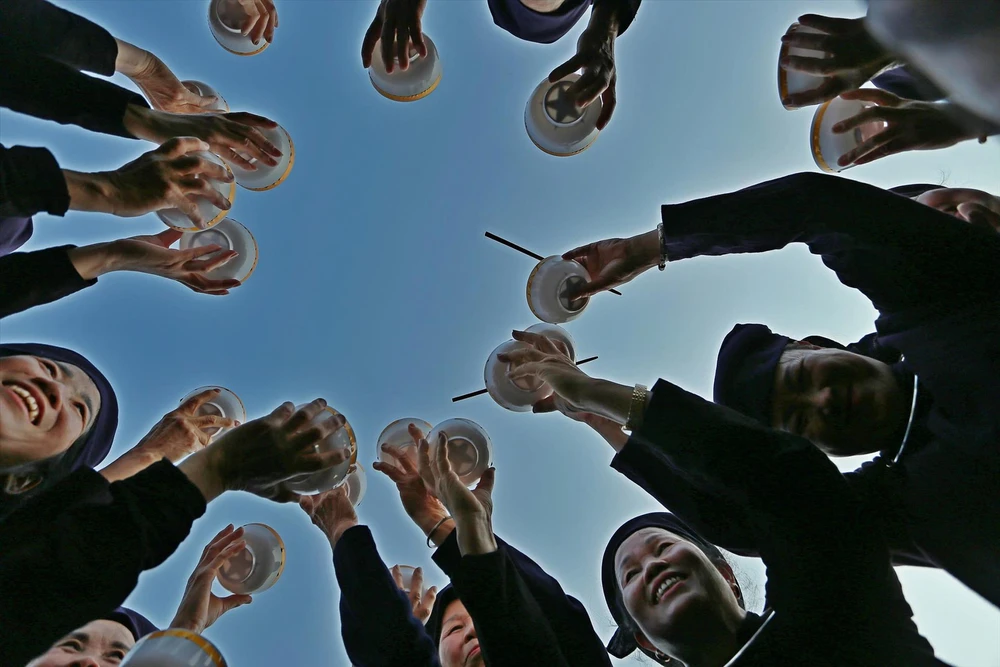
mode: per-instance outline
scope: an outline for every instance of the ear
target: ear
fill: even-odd
[[[19,495],[27,492],[38,486],[42,481],[42,476],[35,471],[30,473],[12,473],[7,475],[3,482],[3,492],[9,495]]]
[[[663,653],[650,642],[642,632],[634,631],[633,636],[636,643],[647,655],[651,656],[661,664],[672,664],[672,659]]]
[[[729,586],[737,600],[741,608],[745,608],[745,603],[743,597],[742,592],[735,574],[731,566],[726,562],[717,562],[715,565]]]

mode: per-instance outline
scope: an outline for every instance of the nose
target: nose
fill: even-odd
[[[465,634],[465,643],[477,639],[476,631],[473,623],[469,622]]]
[[[69,667],[101,667],[101,664],[94,658],[90,656],[81,656],[74,659],[74,661],[67,666]]]
[[[810,392],[805,396],[806,402],[810,408],[815,409],[819,414],[825,418],[831,417],[834,407],[834,402],[833,391],[830,386],[822,387]]]
[[[52,409],[57,410],[61,407],[65,389],[60,383],[50,378],[40,376],[33,379],[33,381],[47,399]]]

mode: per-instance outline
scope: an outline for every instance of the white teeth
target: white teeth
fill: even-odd
[[[681,577],[677,575],[669,576],[664,582],[663,581],[656,591],[655,596],[655,600],[658,601],[660,600],[668,588],[681,579]]]
[[[34,425],[39,415],[39,409],[35,398],[25,389],[16,385],[9,385],[12,391],[20,397],[24,401],[29,413],[29,419]]]

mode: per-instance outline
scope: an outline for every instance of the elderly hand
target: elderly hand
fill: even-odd
[[[653,231],[628,238],[614,238],[596,242],[575,248],[563,254],[563,259],[574,260],[584,266],[590,276],[590,280],[568,295],[572,299],[588,297],[603,291],[609,290],[626,283],[659,264],[660,256],[659,235],[657,229]]]
[[[575,100],[577,107],[585,108],[594,102],[599,96],[602,100],[602,108],[596,124],[597,130],[603,130],[610,121],[616,105],[616,90],[617,74],[614,55],[614,44],[617,34],[617,27],[612,17],[601,18],[596,8],[590,24],[582,34],[578,42],[577,53],[567,61],[554,69],[549,76],[549,82],[554,83],[579,70],[584,70],[579,78],[566,93]]]
[[[427,591],[423,591],[423,577],[422,568],[418,567],[414,569],[411,579],[409,589],[405,588],[401,571],[399,565],[394,565],[390,571],[396,586],[408,595],[414,617],[422,623],[426,623],[432,612],[434,603],[436,599],[437,588],[432,586]]]
[[[514,331],[512,335],[515,340],[527,343],[528,347],[511,351],[497,356],[499,361],[510,364],[508,376],[511,380],[535,380],[549,385],[555,394],[562,398],[567,409],[574,412],[585,411],[584,398],[591,380],[568,355],[566,349],[550,339],[539,334],[522,331]],[[544,411],[536,406],[535,411]]]
[[[298,501],[299,496],[284,488],[281,483],[290,477],[300,474],[317,472],[343,463],[349,455],[348,451],[340,448],[325,452],[320,452],[318,444],[345,425],[344,418],[331,415],[317,423],[311,423],[326,408],[326,400],[319,398],[297,410],[292,403],[284,403],[267,416],[247,423],[223,435],[201,453],[208,457],[210,474],[227,490],[245,490],[276,502]]]
[[[915,198],[916,201],[932,207],[975,225],[1000,232],[1000,198],[981,190],[958,188],[942,188],[925,192]]]
[[[456,524],[457,539],[461,555],[490,553],[498,549],[492,531],[492,517],[493,505],[492,494],[495,478],[495,468],[491,467],[486,470],[474,489],[470,491],[461,481],[453,469],[449,459],[451,446],[445,433],[441,433],[431,458],[429,442],[422,438],[418,447],[418,466],[420,475],[427,487],[431,489],[449,511]]]
[[[238,255],[234,250],[222,250],[220,246],[212,245],[192,248],[184,250],[169,248],[183,235],[180,231],[169,229],[155,235],[134,237],[110,243],[113,267],[118,270],[127,270],[155,275],[174,280],[199,293],[214,295],[228,295],[230,290],[242,284],[236,279],[209,279],[208,274],[226,264]]]
[[[176,137],[195,137],[207,143],[210,150],[227,161],[249,170],[255,170],[257,166],[250,161],[256,159],[270,166],[276,165],[282,153],[256,128],[260,127],[270,129],[277,127],[277,123],[261,116],[244,112],[226,113],[182,114],[170,113],[129,104],[124,119],[125,126],[135,137],[160,144]]]
[[[825,34],[808,33],[798,30],[796,25],[791,26],[781,40],[786,46],[825,52],[825,58],[794,56],[787,56],[778,63],[780,67],[825,77],[825,82],[813,90],[791,95],[781,101],[786,107],[795,108],[818,104],[834,98],[844,92],[857,89],[893,62],[892,58],[867,32],[863,18],[854,19],[832,18],[810,14],[799,17],[799,25],[818,30]]]
[[[876,89],[862,89],[842,94],[843,99],[871,102],[875,105],[833,126],[833,133],[845,133],[870,122],[883,122],[887,125],[882,131],[863,142],[853,150],[840,157],[837,163],[841,166],[865,164],[890,155],[913,150],[934,150],[951,146],[976,136],[950,117],[944,104],[905,100],[891,93]]]
[[[252,597],[248,595],[230,595],[222,599],[211,592],[212,585],[220,569],[234,556],[244,550],[243,528],[236,529],[230,524],[218,534],[205,548],[197,567],[189,579],[181,603],[169,627],[185,629],[200,634],[228,611],[252,602]]]
[[[426,536],[434,529],[434,534],[428,536],[437,544],[442,543],[454,527],[453,521],[447,520],[448,512],[442,503],[426,485],[418,470],[416,446],[403,449],[384,443],[383,451],[395,460],[396,464],[380,461],[374,463],[373,468],[389,477],[396,485],[404,510]],[[408,429],[415,446],[423,439],[424,435],[416,426],[411,424]]]
[[[199,196],[205,197],[220,209],[228,210],[231,204],[217,192],[208,181],[213,180],[231,182],[233,177],[223,166],[209,162],[193,154],[209,150],[206,143],[194,138],[175,138],[114,171],[89,174],[63,170],[70,196],[70,209],[105,212],[124,217],[135,217],[161,209],[178,208],[197,224],[203,223],[194,199]]]
[[[218,396],[220,390],[216,388],[198,393],[187,400],[177,408],[167,413],[139,442],[134,449],[153,456],[156,460],[166,458],[175,463],[184,457],[206,447],[216,429],[228,429],[237,426],[239,422],[217,415],[199,415],[198,411],[204,404]]]
[[[314,525],[318,527],[327,537],[330,543],[331,547],[335,547],[344,532],[350,528],[358,525],[358,518],[355,510],[348,497],[346,484],[314,496],[304,496],[299,499],[299,506],[310,518]]]
[[[163,61],[151,52],[141,49],[117,38],[118,56],[116,60],[116,70],[124,74],[138,86],[154,109],[175,113],[197,114],[209,112],[214,104],[218,101],[216,97],[203,97],[185,86],[180,81]]]
[[[381,56],[387,72],[393,72],[397,63],[401,70],[407,70],[409,65],[409,51],[411,42],[421,57],[427,57],[427,48],[423,40],[421,21],[427,0],[382,0],[375,16],[364,37],[361,54],[363,66],[367,68],[371,66],[376,44],[380,43]]]

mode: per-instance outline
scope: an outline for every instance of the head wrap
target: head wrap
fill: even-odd
[[[434,642],[436,647],[440,645],[440,637],[446,609],[450,603],[458,599],[458,593],[450,584],[437,593],[431,615],[425,625],[426,630]]]
[[[522,40],[546,44],[555,42],[569,32],[587,10],[593,0],[566,0],[555,12],[543,13],[535,11],[525,6],[521,0],[488,0],[488,5],[496,25]]]
[[[118,607],[112,612],[104,616],[102,620],[107,620],[119,623],[125,626],[132,634],[136,641],[149,634],[158,630],[158,628],[142,615],[130,609],[123,607]]]
[[[631,618],[623,603],[619,588],[615,566],[615,561],[618,549],[629,536],[641,529],[652,527],[664,529],[696,545],[713,561],[725,560],[723,555],[716,546],[706,541],[677,517],[669,513],[659,512],[645,514],[629,520],[615,531],[604,552],[601,571],[603,591],[607,605],[618,627],[607,647],[609,653],[618,658],[625,658],[638,648],[651,657],[645,650],[638,646],[631,631],[627,630],[627,619]]]
[[[738,411],[765,424],[770,424],[770,410],[775,370],[782,353],[791,339],[774,333],[766,326],[759,324],[737,324],[726,337],[720,348],[717,362],[714,385],[714,401]]]
[[[118,406],[115,393],[109,381],[97,368],[81,355],[71,350],[49,345],[33,343],[0,344],[0,357],[23,355],[33,355],[76,366],[89,376],[98,388],[101,399],[100,408],[88,432],[71,445],[55,464],[46,482],[60,478],[79,468],[88,467],[93,468],[103,460],[110,451],[118,421]]]

